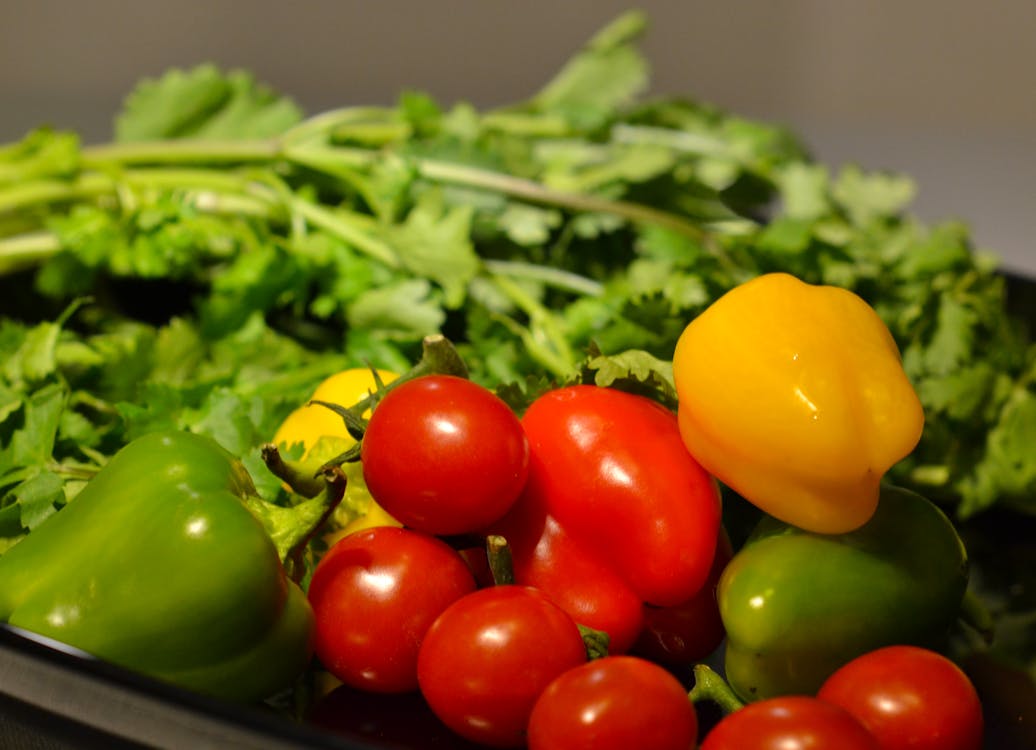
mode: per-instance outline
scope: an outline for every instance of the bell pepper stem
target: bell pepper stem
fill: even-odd
[[[297,582],[302,579],[304,572],[303,558],[307,544],[324,524],[343,498],[347,481],[341,469],[333,467],[321,473],[325,486],[321,493],[296,505],[287,507],[274,504],[256,496],[246,499],[246,505],[266,529],[289,576]]]
[[[577,623],[577,626],[582,637],[588,660],[592,660],[602,658],[609,655],[610,643],[610,636],[604,631],[599,630]]]
[[[717,705],[725,715],[732,713],[746,705],[736,695],[727,682],[709,666],[704,664],[696,664],[693,670],[694,685],[688,696],[692,703],[708,701]]]

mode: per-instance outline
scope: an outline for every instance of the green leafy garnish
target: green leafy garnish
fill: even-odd
[[[1034,348],[1024,326],[1009,311],[1005,280],[960,223],[925,225],[909,212],[916,187],[907,176],[817,163],[791,132],[687,98],[645,99],[649,66],[636,46],[647,19],[634,11],[602,30],[529,100],[483,112],[464,102],[446,108],[421,92],[403,92],[394,107],[348,106],[310,116],[245,72],[205,65],[143,81],[126,99],[110,143],[83,146],[76,135],[42,129],[0,149],[0,282],[6,305],[0,335],[0,551],[61,507],[115,451],[137,434],[172,426],[211,434],[247,460],[263,483],[257,448],[322,378],[344,367],[369,364],[402,371],[418,358],[423,336],[440,332],[456,343],[474,379],[496,389],[518,410],[542,389],[566,382],[594,382],[644,393],[674,405],[669,360],[683,327],[724,291],[759,274],[777,270],[854,290],[871,303],[890,327],[926,409],[927,425],[918,449],[892,471],[895,480],[919,488],[966,517],[994,505],[1036,513]]]

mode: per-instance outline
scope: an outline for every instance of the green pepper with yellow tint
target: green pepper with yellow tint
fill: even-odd
[[[197,692],[242,701],[260,700],[287,686],[307,667],[312,657],[314,617],[304,593],[284,568],[341,499],[345,483],[341,473],[329,473],[324,494],[292,507],[277,506],[260,499],[243,464],[209,437],[176,431],[145,435],[128,444],[61,510],[0,557],[0,621],[69,644],[98,657]]]
[[[716,591],[727,636],[725,675],[736,693],[746,702],[786,694],[814,694],[826,677],[852,658],[879,647],[896,643],[934,644],[944,637],[959,615],[968,581],[968,562],[965,547],[947,516],[925,497],[903,489],[883,485],[876,512],[866,524],[852,532],[830,535],[808,532],[766,515],[726,568]]]

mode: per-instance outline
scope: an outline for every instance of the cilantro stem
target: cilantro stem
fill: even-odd
[[[399,267],[399,259],[390,245],[368,233],[365,227],[373,223],[342,208],[332,210],[305,199],[291,195],[286,198],[272,193],[267,186],[242,174],[202,168],[171,168],[152,167],[128,169],[120,173],[118,179],[104,174],[87,174],[72,182],[42,181],[0,191],[0,213],[37,204],[100,198],[106,196],[120,196],[120,187],[125,186],[132,190],[165,189],[196,191],[197,208],[203,211],[224,213],[234,211],[276,220],[279,202],[288,201],[282,213],[301,217],[311,224],[329,231],[368,255],[393,268]],[[0,270],[12,270],[37,263],[58,251],[60,246],[52,235],[41,233],[0,241]]]
[[[555,374],[562,377],[570,375],[574,368],[575,359],[564,333],[561,329],[559,318],[548,310],[511,279],[501,275],[492,275],[491,279],[504,294],[528,316],[530,325],[527,329],[504,315],[500,317],[501,322],[521,337],[532,355]]]
[[[544,114],[540,112],[534,113],[529,113],[504,109],[486,112],[482,118],[482,127],[525,137],[539,137],[558,138],[572,135],[572,127],[564,117]]]
[[[293,162],[324,172],[333,172],[338,169],[356,170],[370,167],[376,159],[376,154],[370,150],[337,146],[307,146],[303,147],[287,147],[284,152],[285,158]]]
[[[327,136],[343,126],[370,124],[385,126],[405,127],[405,123],[392,121],[395,110],[374,106],[352,106],[335,108],[313,116],[296,125],[283,134],[280,140],[286,144],[295,144],[318,138],[325,141]],[[371,120],[381,120],[375,124]]]
[[[368,168],[379,159],[377,151],[339,146],[304,145],[307,138],[322,133],[325,137],[333,127],[356,122],[359,115],[370,115],[366,108],[359,110],[344,109],[318,115],[277,139],[235,140],[213,140],[195,139],[93,145],[82,149],[82,167],[98,171],[83,173],[74,181],[43,180],[0,190],[0,213],[38,204],[89,199],[116,192],[121,181],[135,188],[176,189],[209,189],[231,192],[248,192],[251,181],[244,174],[217,169],[232,164],[268,165],[281,159],[344,179],[342,172]],[[722,249],[702,227],[677,215],[645,205],[587,194],[553,189],[537,181],[479,168],[419,157],[412,162],[418,174],[429,180],[489,190],[527,201],[582,212],[600,212],[616,215],[636,224],[651,224],[664,227],[702,243],[712,253],[724,260]],[[308,200],[291,201],[292,212],[354,244],[358,249],[395,268],[400,262],[389,245],[357,229],[355,223]],[[179,165],[209,165],[215,168],[175,168]]]
[[[537,203],[557,206],[577,211],[610,213],[639,224],[652,224],[664,227],[701,242],[708,242],[708,235],[701,227],[673,214],[644,205],[625,201],[602,198],[591,195],[561,191],[550,188],[536,181],[477,168],[428,159],[419,159],[416,163],[419,173],[429,179],[493,190]]]
[[[65,463],[53,463],[47,465],[47,468],[54,473],[66,477],[88,481],[94,477],[99,471],[101,467],[91,467],[79,465],[72,465]]]
[[[159,141],[103,144],[84,147],[81,152],[83,167],[102,170],[116,164],[120,165],[147,164],[157,165],[174,164],[227,164],[253,162],[265,163],[280,155],[281,146],[279,140],[222,140],[185,139]]]
[[[304,199],[296,198],[291,201],[291,211],[315,226],[322,228],[334,234],[363,252],[392,268],[399,268],[400,262],[395,250],[386,243],[366,233],[345,209],[330,210]]]
[[[7,238],[0,238],[0,275],[35,266],[56,253],[60,250],[60,242],[55,234],[44,231],[28,233]]]
[[[218,214],[234,216],[249,216],[271,220],[276,219],[276,207],[266,200],[257,199],[251,196],[239,195],[203,189],[189,194],[189,202],[199,211],[209,214]]]
[[[40,180],[21,183],[0,189],[0,215],[8,212],[12,212],[34,205],[87,199],[107,194],[112,192],[112,181],[109,176],[98,174],[84,174],[72,181],[50,180]]]
[[[145,189],[172,189],[193,190],[206,189],[225,192],[246,194],[253,191],[252,186],[258,184],[239,174],[201,168],[172,169],[168,168],[135,168],[121,171],[117,178],[108,174],[89,172],[71,181],[44,180],[26,183],[0,190],[0,214],[41,204],[96,199],[117,194],[122,185],[138,190]]]
[[[113,187],[121,181],[135,189],[199,190],[205,189],[228,193],[253,194],[257,193],[260,186],[259,182],[239,173],[212,169],[187,167],[177,168],[146,167],[128,169],[118,174],[118,180],[112,179]]]
[[[519,261],[510,261],[486,259],[483,262],[483,266],[495,274],[507,276],[513,278],[524,278],[539,281],[550,286],[583,295],[597,297],[602,296],[605,288],[601,283],[583,276],[557,268]]]
[[[514,335],[520,339],[528,353],[541,365],[554,375],[561,378],[565,378],[572,374],[573,366],[571,362],[567,362],[546,346],[527,328],[511,318],[501,313],[491,313],[492,317]]]

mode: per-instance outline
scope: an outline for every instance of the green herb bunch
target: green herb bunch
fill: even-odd
[[[475,380],[499,389],[517,404],[549,383],[581,378],[638,382],[667,393],[672,347],[685,324],[732,285],[777,269],[854,290],[874,305],[893,332],[927,411],[927,426],[918,451],[895,469],[897,478],[945,501],[964,517],[998,502],[1036,512],[1036,404],[1033,345],[1009,310],[995,260],[976,252],[964,224],[925,225],[908,213],[915,187],[907,177],[847,166],[836,171],[814,160],[791,132],[689,99],[646,99],[649,69],[637,46],[646,18],[631,11],[597,33],[538,93],[514,105],[481,112],[466,102],[444,107],[425,94],[406,92],[393,107],[350,106],[309,116],[246,73],[205,65],[144,81],[127,97],[110,144],[82,145],[75,133],[39,129],[0,149],[0,355],[0,552],[64,504],[114,451],[139,434],[172,426],[208,433],[250,462],[270,493],[278,488],[259,467],[256,449],[323,376],[362,363],[404,371],[416,358],[424,336],[441,332],[457,344]]]

